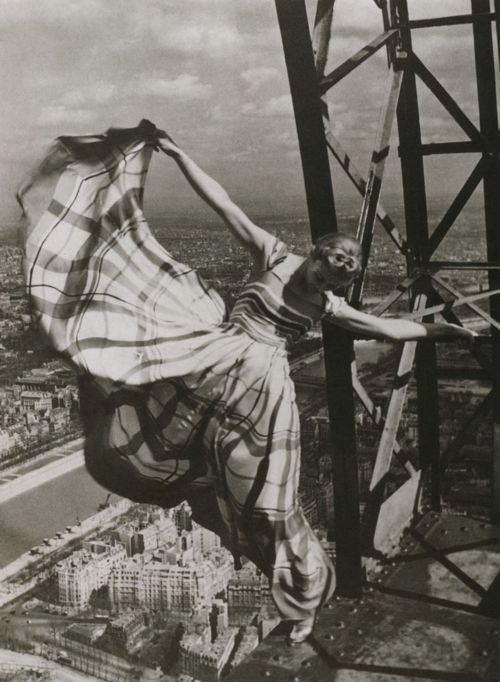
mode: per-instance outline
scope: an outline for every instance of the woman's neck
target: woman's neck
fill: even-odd
[[[289,285],[294,293],[302,297],[317,303],[317,300],[321,298],[321,295],[315,287],[310,282],[307,276],[307,259],[302,259],[302,260],[291,274],[289,281]]]

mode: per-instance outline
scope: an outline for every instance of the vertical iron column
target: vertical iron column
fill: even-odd
[[[400,151],[408,248],[408,264],[410,269],[425,268],[429,260],[428,235],[428,222],[426,193],[419,111],[415,74],[410,68],[405,68],[397,113],[400,143]],[[418,441],[420,462],[430,479],[430,496],[432,509],[440,510],[440,471],[439,460],[440,454],[437,373],[437,362],[435,345],[429,341],[423,341],[418,344],[417,348],[415,373],[417,386],[418,414]],[[398,20],[403,26],[409,23],[407,0],[396,0]],[[407,28],[401,28],[401,46],[403,51],[410,55],[412,51],[411,31]],[[413,297],[419,293],[427,294],[428,283],[424,280],[413,293]],[[432,321],[434,317],[428,316],[424,321]]]
[[[486,18],[477,18],[473,25],[473,29],[479,112],[480,130],[491,146],[490,153],[482,153],[487,161],[483,184],[487,253],[488,262],[500,263],[500,170],[498,121],[492,29],[491,22]],[[492,518],[494,522],[500,522],[500,332],[491,326],[492,340],[493,391],[493,464],[492,487]],[[490,0],[472,0],[472,15],[490,12]],[[500,297],[495,296],[490,299],[491,316],[496,320],[500,320]],[[500,271],[493,269],[489,271],[489,285],[491,289],[500,289]],[[500,3],[495,2],[495,8],[500,10]],[[500,28],[497,17],[497,30]]]
[[[336,563],[338,590],[345,594],[360,594],[362,577],[358,483],[355,441],[354,402],[350,364],[353,357],[353,342],[350,334],[325,322],[323,330],[328,405],[334,451],[334,492]],[[295,116],[303,169],[310,224],[313,240],[328,232],[337,230],[335,207],[329,163],[322,117],[322,112],[308,22],[304,0],[276,0],[276,5]]]

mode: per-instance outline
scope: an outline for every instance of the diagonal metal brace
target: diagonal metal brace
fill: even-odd
[[[453,201],[449,208],[429,239],[429,258],[437,249],[478,185],[484,176],[485,168],[487,164],[485,157],[482,157],[478,162]]]
[[[409,63],[420,78],[453,118],[456,122],[473,141],[480,143],[481,147],[485,153],[493,154],[494,151],[488,141],[476,127],[463,111],[461,108],[437,79],[427,68],[413,51],[408,56]]]
[[[402,297],[408,290],[414,284],[422,277],[422,273],[419,271],[407,277],[397,284],[397,285],[385,298],[369,311],[371,315],[380,316],[394,303]]]
[[[446,311],[458,306],[467,305],[475,301],[480,300],[494,296],[500,295],[500,289],[496,290],[491,290],[468,296],[464,296],[452,301],[437,305],[432,306],[423,310],[405,314],[400,316],[406,319],[414,320],[418,320],[427,315],[433,315],[438,313],[442,314]],[[500,330],[500,324],[491,318],[492,320],[492,324],[496,329]]]
[[[361,195],[364,196],[366,189],[366,182],[350,157],[344,149],[339,141],[330,130],[326,130],[326,139],[327,145],[333,155]],[[405,239],[401,235],[393,221],[384,209],[379,203],[377,210],[377,217],[390,238],[397,247],[401,253],[406,254],[407,246]]]
[[[353,387],[357,397],[376,426],[383,425],[385,422],[380,406],[375,405],[359,379],[354,369],[353,370]],[[394,446],[394,454],[410,475],[415,475],[417,472],[409,460],[404,460],[400,457],[401,447],[396,439]]]
[[[464,304],[471,310],[486,321],[492,326],[500,330],[500,324],[490,315],[472,302]],[[430,276],[434,282],[454,296],[457,301],[461,299],[465,300],[461,293],[451,285],[436,274]]]
[[[480,366],[490,378],[493,370],[491,361],[483,352],[479,346],[475,345],[470,345],[469,350],[472,355]],[[462,322],[458,317],[453,310],[447,309],[440,313],[447,322],[461,326],[463,326]],[[433,287],[429,293],[431,302],[443,301],[443,299],[439,293]]]
[[[359,304],[363,291],[366,269],[370,252],[382,182],[386,159],[389,153],[390,145],[390,135],[400,92],[403,72],[399,70],[395,70],[391,67],[388,73],[385,95],[374,149],[372,156],[361,213],[358,226],[357,237],[361,244],[362,249],[363,269],[361,277],[357,279],[352,288],[350,296],[350,301],[355,307]]]
[[[389,404],[382,434],[378,449],[369,491],[373,490],[390,469],[392,455],[404,404],[408,385],[410,379],[417,346],[417,341],[409,341],[404,344]],[[414,308],[420,316],[424,315],[427,298],[425,294],[419,294],[416,298]]]
[[[393,40],[398,32],[398,29],[389,29],[377,37],[324,77],[319,84],[319,90],[322,95],[356,68],[390,41]]]

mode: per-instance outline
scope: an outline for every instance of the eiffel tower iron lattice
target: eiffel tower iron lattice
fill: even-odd
[[[363,197],[357,235],[362,244],[365,265],[372,262],[371,248],[375,227],[380,224],[406,261],[406,275],[370,312],[382,316],[404,296],[408,296],[412,316],[431,322],[437,313],[455,324],[463,324],[455,310],[465,307],[489,324],[489,332],[471,349],[492,389],[448,447],[441,452],[439,428],[439,374],[435,344],[427,341],[403,344],[385,415],[371,398],[357,376],[351,335],[325,322],[323,329],[326,378],[333,450],[335,530],[339,592],[358,595],[363,582],[362,555],[368,553],[391,554],[404,527],[417,519],[423,490],[433,510],[440,511],[443,492],[443,475],[447,464],[482,420],[492,417],[492,520],[500,521],[500,296],[493,296],[500,288],[500,167],[493,36],[495,22],[498,41],[500,0],[494,0],[495,13],[490,11],[490,0],[471,0],[470,14],[411,20],[407,0],[373,0],[381,13],[382,33],[334,69],[326,72],[330,44],[335,41],[334,0],[318,0],[314,22],[311,32],[304,0],[275,0],[294,109],[313,239],[338,227],[329,159],[330,154]],[[386,87],[367,178],[363,178],[331,127],[328,104],[335,86],[383,48],[387,55]],[[478,127],[417,55],[412,41],[413,32],[459,25],[471,27],[477,85]],[[479,159],[436,227],[429,229],[424,156],[475,153]],[[472,194],[482,183],[485,211],[485,260],[472,262],[435,260],[437,249],[449,235]],[[360,517],[356,447],[355,396],[381,432],[363,522]],[[406,233],[379,203],[385,164],[391,148],[393,122],[397,122]],[[423,142],[417,82],[423,84],[467,138],[463,140]],[[397,437],[411,375],[416,380],[419,459],[418,469],[403,457]],[[452,269],[458,278],[471,267],[488,274],[488,290],[467,295],[441,274]],[[384,487],[394,459],[400,460],[408,478],[402,487],[385,498]],[[348,292],[351,305],[363,305],[364,278]],[[476,303],[481,299],[489,301],[489,312]],[[491,356],[483,349],[491,344]]]

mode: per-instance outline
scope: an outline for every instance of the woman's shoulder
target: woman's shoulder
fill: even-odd
[[[288,245],[277,237],[272,236],[266,243],[262,271],[268,271],[273,269],[278,265],[283,262],[289,257],[290,253]]]
[[[274,263],[272,268],[269,269],[279,278],[284,285],[288,284],[291,279],[304,260],[304,258],[294,253],[287,250],[287,252]]]

